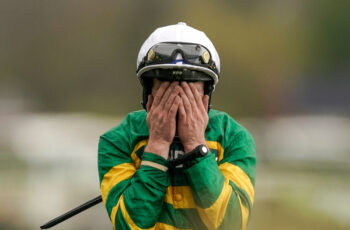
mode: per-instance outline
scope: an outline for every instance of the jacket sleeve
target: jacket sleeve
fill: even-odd
[[[255,168],[256,160],[256,155],[255,144],[251,135],[246,129],[238,125],[230,118],[225,125],[225,135],[221,144],[217,141],[218,163],[215,157],[215,155],[211,152],[205,157],[194,160],[186,164],[185,173],[190,184],[193,196],[197,206],[197,210],[202,220],[208,229],[221,229],[244,230],[248,221],[254,199]],[[209,148],[212,141],[207,141]]]
[[[131,157],[144,146],[144,142],[131,149],[130,137],[126,130],[128,130],[128,120],[126,119],[116,128],[100,137],[98,152],[98,165],[100,180],[101,195],[114,228],[115,229],[152,229],[155,225],[163,205],[166,189],[169,184],[168,173],[163,169],[167,167],[167,161],[161,157],[151,153],[143,153],[142,162],[147,160],[148,164],[141,164],[139,168],[135,164]]]

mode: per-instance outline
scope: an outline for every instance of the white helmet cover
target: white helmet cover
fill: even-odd
[[[204,32],[195,29],[191,27],[186,25],[186,23],[180,22],[178,24],[161,27],[157,29],[146,39],[141,48],[138,55],[137,60],[137,70],[147,54],[150,48],[159,43],[168,42],[190,43],[202,45],[208,49],[219,73],[220,73],[220,61],[219,56],[213,44],[205,34]],[[159,64],[150,66],[146,66],[137,71],[137,76],[139,77],[145,72],[152,69],[159,68],[165,69],[184,68],[200,71],[205,73],[212,77],[214,81],[214,88],[218,81],[218,75],[213,71],[208,68],[193,65],[185,64],[181,65],[177,64],[165,63],[167,64]]]

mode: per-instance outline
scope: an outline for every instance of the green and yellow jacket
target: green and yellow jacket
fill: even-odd
[[[144,151],[149,135],[145,110],[130,113],[118,126],[108,131],[100,137],[98,152],[98,165],[100,181],[101,195],[114,229],[219,229],[242,230],[246,227],[251,211],[254,200],[254,193],[256,154],[254,140],[248,131],[225,113],[215,110],[209,110],[209,122],[205,134],[207,146],[211,149],[208,155],[167,170],[162,170],[158,167],[152,167],[152,162],[165,168],[169,166],[168,161],[157,155]],[[184,153],[182,144],[174,142],[170,147],[169,154],[169,159],[173,159]],[[145,160],[149,164],[142,164]]]

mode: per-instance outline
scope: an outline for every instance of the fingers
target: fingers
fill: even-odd
[[[163,82],[157,91],[157,92],[154,98],[153,104],[154,106],[158,106],[161,101],[161,100],[163,96],[170,84],[170,82]]]
[[[179,84],[175,85],[175,87],[170,88],[170,86],[168,90],[172,90],[172,91],[169,96],[166,102],[165,102],[164,109],[165,111],[169,111],[170,110],[172,106],[175,101],[174,101],[179,94],[180,88]],[[165,98],[163,99],[165,100]]]
[[[202,94],[201,96],[198,90],[194,85],[193,83],[189,83],[190,88],[194,96],[197,106],[197,108],[201,111],[199,112],[206,113],[207,110],[203,103],[203,99]]]
[[[179,117],[181,119],[185,121],[186,119],[186,113],[183,101],[183,99],[182,97],[178,107]]]
[[[185,119],[187,116],[191,116],[192,114],[196,114],[195,117],[201,116],[200,114],[205,115],[208,111],[209,98],[208,94],[203,96],[203,92],[201,92],[197,85],[193,83],[181,82],[181,87],[178,82],[163,82],[157,91],[155,97],[149,94],[147,106],[146,104],[147,111],[151,110],[152,106],[157,106],[157,111],[164,111],[161,113],[167,113],[167,117],[175,118],[178,112],[181,119]]]
[[[179,106],[181,102],[181,99],[179,95],[176,95],[174,100],[169,110],[169,111],[168,115],[171,120],[175,119]]]
[[[166,90],[166,91],[163,96],[159,104],[161,107],[165,107],[165,106],[168,102],[168,110],[172,104],[173,100],[178,93],[177,91],[177,94],[175,88],[179,83],[176,81],[175,81],[170,84],[170,85]]]
[[[201,103],[202,101],[202,99],[197,89],[194,85],[193,83],[190,83],[188,84],[194,97],[197,104],[197,105]]]
[[[194,111],[197,108],[196,101],[194,97],[190,87],[188,83],[184,81],[181,84],[182,88],[183,88],[186,95]]]
[[[182,99],[182,103],[186,114],[192,114],[192,107],[190,102],[184,90],[183,89],[182,87],[180,90],[180,95]]]
[[[150,112],[153,114],[157,114],[158,117],[164,117],[171,118],[171,120],[175,120],[176,115],[178,108],[179,105],[181,101],[179,94],[180,89],[179,82],[163,82],[157,91],[155,97],[151,95],[148,96],[148,102],[146,107],[148,112]],[[154,107],[152,111],[150,110]]]

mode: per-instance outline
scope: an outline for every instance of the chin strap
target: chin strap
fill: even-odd
[[[143,89],[142,98],[141,104],[144,109],[146,110],[146,107],[148,99],[148,95],[151,94],[152,90],[153,83],[153,79],[140,79]]]

